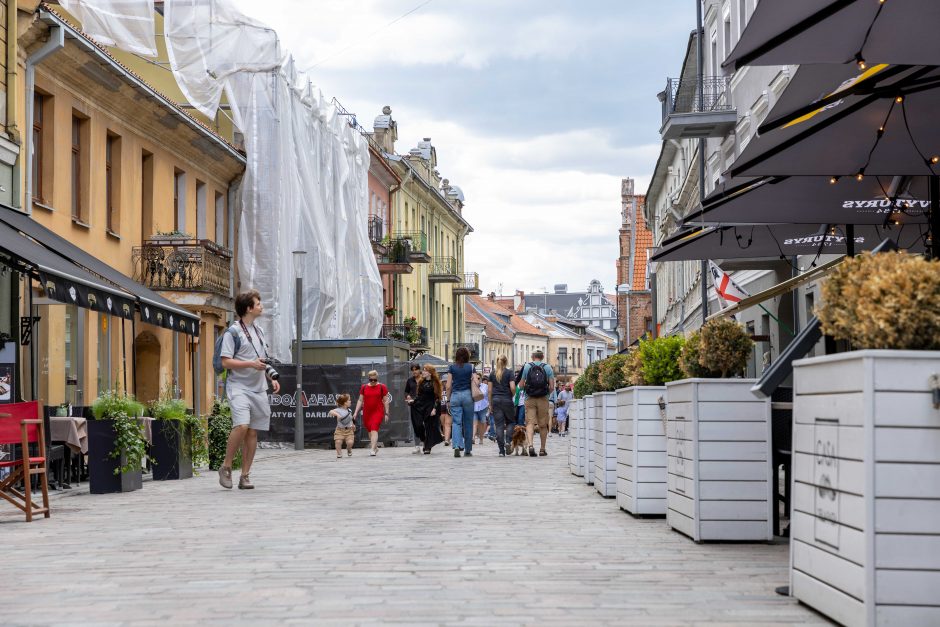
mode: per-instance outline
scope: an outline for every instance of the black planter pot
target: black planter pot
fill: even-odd
[[[131,472],[114,474],[115,470],[121,467],[125,462],[123,454],[120,460],[110,458],[109,455],[114,448],[116,436],[112,420],[88,420],[87,424],[88,438],[88,467],[90,490],[91,494],[102,494],[120,492],[128,492],[141,489],[142,485],[142,474],[140,469]]]
[[[189,478],[193,477],[192,448],[192,431],[189,425],[182,425],[179,421],[167,420],[153,420],[152,425],[152,444],[150,454],[153,464],[152,474],[154,480],[176,480]]]

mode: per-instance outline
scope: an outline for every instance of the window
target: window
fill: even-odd
[[[739,35],[739,39],[744,30],[747,19],[747,11],[746,0],[738,0],[738,4],[739,14],[738,18],[739,22],[739,30],[738,28]]]
[[[207,238],[207,191],[205,182],[197,180],[196,183],[196,237],[201,240]]]
[[[144,150],[141,155],[141,211],[142,215],[141,224],[141,239],[145,240],[154,233],[153,194],[154,159],[152,154]]]
[[[215,241],[220,245],[227,246],[227,222],[225,196],[219,192],[215,192]]]
[[[85,137],[88,121],[73,114],[72,120],[71,137],[71,212],[72,219],[80,222],[87,223],[86,217],[87,203],[85,197],[85,191],[87,187],[83,181],[86,174],[84,165],[85,159]]]
[[[723,25],[723,33],[724,39],[723,43],[724,47],[724,57],[727,57],[730,53],[732,49],[732,42],[731,40],[732,36],[731,21],[730,15],[725,18]]]
[[[36,93],[34,97],[34,108],[32,138],[32,161],[31,165],[32,171],[31,193],[34,200],[43,202],[43,168],[44,146],[44,106],[46,97],[40,94]]]
[[[174,186],[173,190],[174,194],[174,230],[178,232],[185,232],[186,226],[186,205],[185,200],[186,186],[185,173],[176,169],[174,171]]]
[[[120,136],[108,133],[106,140],[105,168],[106,172],[106,228],[108,232],[116,234],[120,232],[120,209],[121,187],[121,140]]]
[[[111,339],[109,315],[104,314],[98,314],[99,326],[97,350],[98,395],[105,393],[112,389]]]

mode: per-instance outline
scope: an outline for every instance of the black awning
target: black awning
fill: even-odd
[[[783,259],[798,255],[847,254],[845,229],[840,226],[789,224],[764,224],[762,225],[711,227],[683,230],[666,239],[653,255],[651,262],[672,261],[736,259]],[[919,253],[925,251],[925,239],[928,228],[927,224],[909,224],[888,228],[884,228],[874,225],[859,225],[854,227],[854,247],[856,252],[871,251],[885,239],[894,241],[899,249]]]
[[[105,279],[136,298],[142,321],[186,334],[199,336],[199,317],[140,284],[27,216],[8,207],[0,206],[0,221],[13,229],[29,236],[49,251]]]
[[[4,223],[0,223],[0,251],[9,256],[7,263],[16,270],[35,273],[42,285],[46,296],[52,299],[103,313],[132,319],[134,310],[134,297],[120,289],[112,286],[18,232]]]

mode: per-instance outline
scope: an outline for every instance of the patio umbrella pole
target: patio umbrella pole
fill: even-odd
[[[846,255],[851,258],[855,256],[855,231],[854,224],[845,224],[846,250]]]
[[[930,258],[935,259],[940,259],[940,227],[940,176],[932,174],[929,178],[929,196],[930,206],[929,231],[931,242],[928,252]]]

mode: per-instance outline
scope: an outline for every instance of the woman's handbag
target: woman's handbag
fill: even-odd
[[[481,402],[484,398],[484,394],[481,390],[478,381],[478,376],[474,374],[473,380],[471,386],[471,394],[473,402]]]

